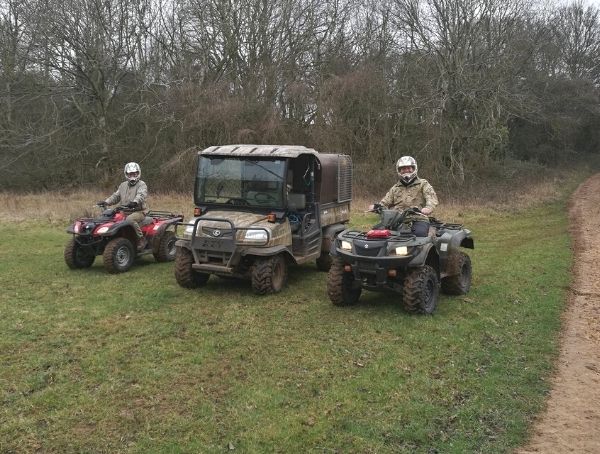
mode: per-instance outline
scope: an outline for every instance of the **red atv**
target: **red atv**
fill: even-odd
[[[98,218],[78,218],[66,231],[74,235],[65,246],[64,255],[65,263],[72,269],[87,268],[93,265],[96,255],[102,255],[105,268],[110,273],[119,273],[128,271],[133,264],[135,258],[152,253],[158,262],[174,261],[176,236],[175,232],[176,224],[183,221],[184,216],[162,211],[149,211],[140,225],[147,243],[142,251],[136,250],[137,238],[136,233],[131,221],[127,220],[127,214],[131,210],[125,206],[119,206],[115,208],[104,209]]]

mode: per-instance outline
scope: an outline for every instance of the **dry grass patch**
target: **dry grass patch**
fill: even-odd
[[[572,171],[555,174],[550,178],[516,183],[512,181],[498,182],[461,196],[437,188],[441,203],[434,214],[437,218],[450,222],[461,222],[466,213],[478,213],[483,216],[504,212],[511,212],[528,209],[545,202],[557,201],[565,191],[570,192],[583,180],[589,171]],[[99,212],[94,202],[106,198],[110,193],[96,191],[82,190],[77,192],[69,191],[56,191],[33,193],[0,192],[0,216],[5,220],[11,222],[22,222],[30,220],[39,220],[53,224],[62,224],[84,215],[92,215]],[[149,200],[150,209],[182,213],[187,218],[192,216],[194,206],[192,191],[188,193],[167,192],[163,193],[151,193]],[[369,194],[360,188],[355,187],[352,208],[354,214],[364,213],[370,204],[380,200],[384,194]]]

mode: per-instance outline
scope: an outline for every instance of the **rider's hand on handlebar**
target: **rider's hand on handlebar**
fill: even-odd
[[[383,205],[379,204],[380,203],[370,204],[367,211],[370,212],[379,212],[383,207]]]
[[[102,207],[106,207],[107,205],[107,203],[106,202],[102,200],[103,201],[98,201],[96,204],[97,206]]]
[[[133,208],[131,209],[137,208],[138,204],[137,202],[132,201],[130,202],[126,205],[129,208]]]

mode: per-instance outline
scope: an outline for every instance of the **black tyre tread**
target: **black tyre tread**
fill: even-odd
[[[425,265],[412,271],[404,278],[403,293],[402,299],[405,310],[411,313],[419,313],[432,314],[436,308],[439,296],[439,280],[436,272],[430,265]],[[432,307],[428,307],[427,292],[428,280],[434,279],[434,299]]]
[[[470,290],[472,274],[472,267],[470,257],[462,251],[453,254],[449,257],[448,266],[448,270],[451,274],[451,275],[442,279],[441,284],[441,288],[444,293],[450,295],[464,295]]]
[[[110,241],[105,248],[103,255],[104,266],[107,271],[112,274],[122,273],[128,271],[134,263],[135,257],[135,248],[128,239],[120,237],[119,238],[115,238]],[[129,249],[130,259],[128,263],[123,266],[119,266],[116,262],[116,252],[122,247],[126,247]]]
[[[175,257],[175,261],[174,272],[177,283],[182,287],[192,289],[200,287],[206,284],[211,274],[196,272],[198,271],[193,270],[192,265],[194,261],[192,253],[188,249],[177,247]]]
[[[69,268],[74,269],[88,268],[91,267],[95,260],[95,256],[93,253],[84,259],[82,257],[78,257],[78,250],[81,250],[81,246],[76,242],[75,238],[71,238],[67,243],[64,250],[64,258],[66,263]]]
[[[253,263],[251,274],[252,287],[255,293],[261,295],[275,293],[279,292],[284,287],[287,280],[287,265],[283,256],[279,255],[266,258],[259,258]],[[278,264],[283,266],[283,277],[279,279],[279,283],[275,278],[275,269]]]
[[[327,293],[332,303],[337,306],[346,306],[355,304],[359,300],[362,290],[362,288],[352,289],[353,276],[345,272],[343,267],[343,263],[334,259],[329,270],[327,282]]]
[[[161,236],[158,247],[157,251],[153,254],[157,262],[167,262],[175,260],[175,254],[171,255],[169,252],[171,248],[170,246],[176,239],[175,233],[171,231],[165,231]]]
[[[318,270],[322,271],[327,272],[329,271],[331,267],[333,262],[333,258],[331,256],[328,252],[322,252],[320,256],[316,259],[316,263]]]

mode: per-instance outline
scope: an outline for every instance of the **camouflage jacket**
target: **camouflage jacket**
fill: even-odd
[[[109,205],[113,205],[119,203],[125,205],[132,201],[137,202],[139,207],[138,210],[146,211],[148,207],[147,208],[146,200],[148,191],[146,183],[140,180],[131,187],[127,181],[120,184],[116,192],[106,199],[106,203]]]
[[[406,187],[400,182],[396,183],[383,198],[380,202],[382,205],[389,209],[403,210],[407,208],[414,207],[424,208],[427,207],[433,210],[438,204],[438,198],[431,184],[425,179],[417,178]]]

